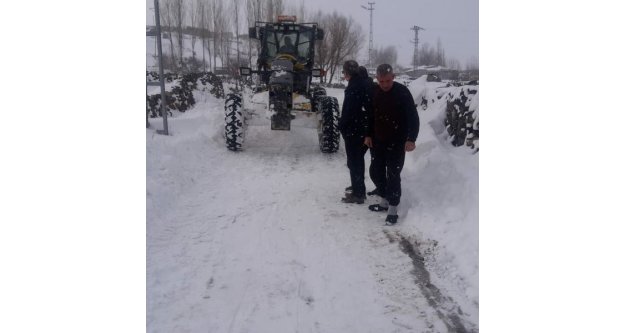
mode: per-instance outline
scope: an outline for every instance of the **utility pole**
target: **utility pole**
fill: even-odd
[[[425,30],[425,29],[415,25],[410,29],[415,31],[415,37],[413,41],[414,45],[413,62],[413,70],[416,71],[418,67],[418,40],[419,42],[418,35],[418,31],[421,30]]]
[[[237,68],[242,65],[241,64],[240,60],[239,39],[239,0],[235,0],[234,2],[235,8],[235,21],[236,31],[235,29],[236,35],[236,43],[237,61],[236,68]],[[240,76],[235,74],[235,77],[237,77],[236,84],[236,89],[239,90],[239,86]]]
[[[160,13],[159,0],[154,0],[155,17],[156,29],[156,37],[158,54],[159,62],[159,82],[146,82],[146,93],[147,91],[147,86],[160,86],[161,96],[161,112],[163,120],[163,130],[155,130],[159,134],[169,135],[168,129],[167,116],[167,106],[165,90],[163,68],[162,44],[161,37]],[[146,123],[147,121],[147,115],[146,117]],[[147,125],[149,126],[149,122]]]
[[[376,2],[368,2],[369,6],[370,7],[366,7],[362,5],[360,6],[364,9],[370,11],[370,26],[369,41],[368,60],[368,66],[372,66],[371,62],[371,58],[373,46],[373,10],[374,10],[373,6]]]

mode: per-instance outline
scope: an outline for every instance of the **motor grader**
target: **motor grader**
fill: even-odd
[[[260,50],[255,70],[249,67],[240,67],[239,72],[242,77],[257,75],[257,86],[253,89],[268,94],[267,103],[272,130],[291,130],[291,122],[299,113],[316,119],[320,150],[325,153],[333,153],[338,150],[340,137],[338,128],[339,110],[338,101],[335,97],[327,96],[324,88],[312,83],[312,78],[322,76],[321,68],[313,68],[315,56],[315,41],[324,39],[324,31],[315,23],[296,23],[296,16],[278,16],[277,22],[256,22],[254,26],[249,28],[249,38],[260,41]],[[248,111],[243,108],[243,93],[236,91],[226,95],[225,114],[225,133],[226,145],[229,150],[236,151],[243,150],[248,117]],[[302,97],[309,101],[301,104]],[[293,103],[296,98],[300,103]]]

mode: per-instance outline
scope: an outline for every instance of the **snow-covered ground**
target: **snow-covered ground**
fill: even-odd
[[[157,135],[154,129],[162,127],[160,119],[149,119],[154,127],[146,131],[147,171],[147,323],[149,332],[276,332],[281,331],[330,332],[440,332],[478,329],[478,155],[467,148],[452,148],[441,132],[441,110],[431,107],[420,111],[421,127],[416,150],[408,154],[402,175],[403,196],[399,209],[400,221],[397,226],[383,227],[385,215],[368,211],[367,204],[377,203],[377,197],[369,197],[365,205],[348,205],[340,202],[344,187],[350,184],[343,147],[337,154],[323,154],[319,152],[316,129],[296,126],[290,131],[271,131],[268,124],[258,123],[249,127],[244,151],[236,153],[226,150],[223,138],[223,101],[203,93],[197,93],[198,105],[185,113],[175,113],[169,122],[171,136]],[[328,89],[328,93],[342,99],[343,89]],[[367,178],[367,189],[374,189],[373,184]]]
[[[339,202],[350,181],[343,147],[335,154],[322,154],[319,150],[316,128],[303,118],[293,120],[291,131],[271,131],[264,111],[267,96],[257,95],[246,99],[246,107],[256,109],[257,116],[250,124],[242,153],[227,151],[223,136],[225,102],[204,92],[194,91],[197,104],[185,113],[174,111],[169,120],[170,137],[156,134],[156,128],[162,128],[162,119],[150,119],[151,128],[146,130],[147,186],[147,331],[152,332],[453,332],[478,331],[478,154],[466,147],[451,147],[443,123],[445,101],[436,99],[436,89],[444,85],[423,80],[414,80],[409,86],[418,104],[422,96],[431,100],[427,109],[419,108],[421,124],[416,151],[407,154],[402,176],[402,200],[399,208],[400,222],[394,227],[384,227],[385,214],[369,212],[366,205],[379,202],[377,197],[369,197],[364,205],[350,205]],[[147,37],[148,65],[154,53],[153,38]],[[343,89],[327,89],[328,94],[343,100]],[[185,53],[190,53],[190,42],[185,40]],[[367,176],[367,190],[375,188]]]

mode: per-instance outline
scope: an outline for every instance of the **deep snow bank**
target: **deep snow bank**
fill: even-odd
[[[408,86],[417,104],[421,123],[416,151],[408,153],[402,177],[403,196],[401,206],[406,215],[404,226],[420,238],[424,247],[423,252],[432,254],[427,258],[430,269],[435,272],[437,283],[445,286],[453,295],[465,295],[466,309],[472,309],[476,312],[472,314],[477,320],[478,287],[479,175],[479,155],[477,151],[477,139],[474,143],[476,150],[466,146],[456,147],[452,145],[453,139],[446,130],[446,120],[448,103],[460,98],[461,94],[469,89],[477,90],[477,86],[449,86],[443,82],[427,82],[424,76],[413,82]],[[479,114],[478,96],[477,92],[464,102],[477,118]]]
[[[458,86],[451,83],[443,82],[426,82],[426,76],[422,76],[408,85],[417,105],[420,110],[426,110],[432,108],[437,112],[443,107],[445,110],[443,121],[439,124],[443,124],[450,138],[450,143],[455,146],[460,146],[465,145],[470,147],[475,150],[479,150],[479,85],[466,85]],[[441,129],[437,127],[437,132]]]
[[[168,73],[164,74],[165,93],[167,101],[167,106],[169,110],[177,110],[181,112],[185,112],[194,106],[196,102],[194,95],[197,92],[208,92],[217,98],[224,98],[224,90],[222,80],[216,75],[210,72],[195,72],[186,74]],[[159,86],[147,86],[146,102],[146,112],[153,118],[161,115],[161,95]],[[148,72],[145,73],[147,82],[159,82],[159,75],[155,72]]]

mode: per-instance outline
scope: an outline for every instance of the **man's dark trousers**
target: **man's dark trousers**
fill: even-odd
[[[353,195],[359,197],[365,197],[365,167],[364,156],[368,148],[364,144],[364,138],[356,137],[344,137],[345,147],[347,159],[347,164],[350,174]]]
[[[401,181],[400,174],[403,168],[405,157],[405,150],[404,143],[400,144],[386,144],[375,142],[371,151],[371,161],[370,172],[372,180],[380,192],[380,196],[386,199],[391,206],[396,206],[399,204],[401,195]]]

